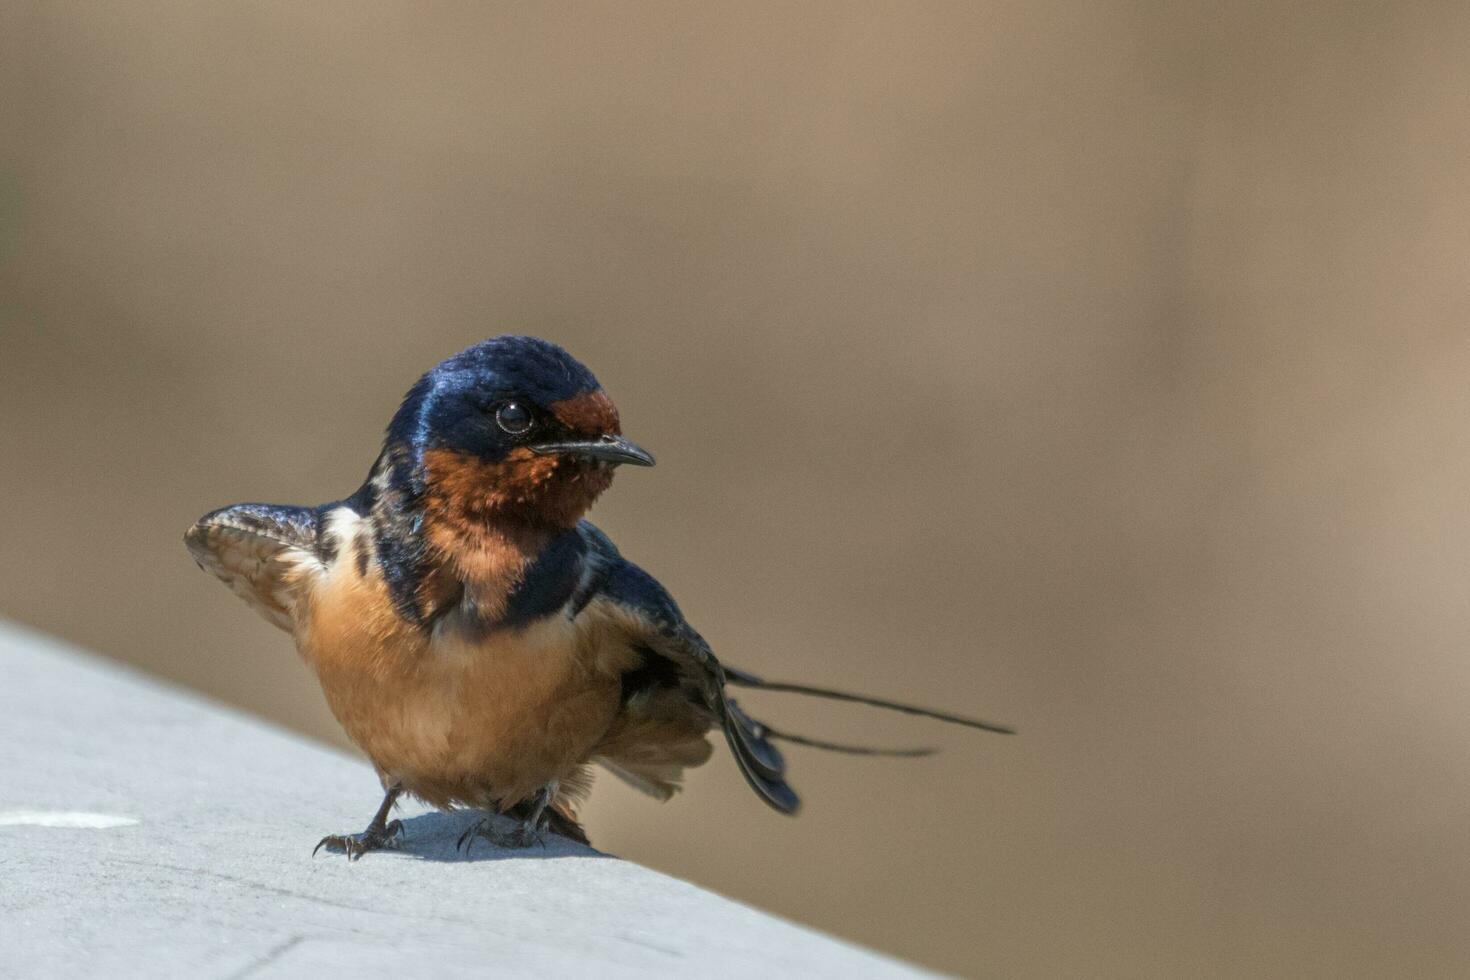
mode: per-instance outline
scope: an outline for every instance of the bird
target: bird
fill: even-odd
[[[862,703],[1007,735],[1010,727],[837,689],[771,680],[722,663],[658,580],[622,555],[611,539],[585,516],[621,466],[652,467],[655,457],[623,435],[618,409],[589,369],[552,341],[507,334],[477,343],[437,364],[409,389],[387,427],[382,447],[359,490],[320,506],[241,503],[211,511],[186,530],[184,543],[193,558],[272,624],[290,633],[348,738],[371,760],[381,783],[383,802],[363,832],[326,835],[317,845],[355,860],[370,851],[398,847],[405,831],[390,813],[405,794],[433,808],[483,811],[458,842],[466,852],[481,838],[507,848],[543,843],[548,832],[588,843],[576,809],[590,790],[592,766],[600,767],[658,801],[678,791],[685,771],[708,761],[718,729],[750,789],[773,810],[793,815],[799,807],[777,741],[864,755],[922,755],[931,750],[855,746],[785,732],[746,715],[731,689],[761,689]]]

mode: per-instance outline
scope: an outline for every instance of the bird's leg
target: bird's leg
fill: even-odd
[[[482,837],[501,847],[519,849],[535,844],[545,845],[544,835],[548,822],[548,807],[555,798],[559,785],[559,780],[553,780],[541,788],[534,796],[511,809],[510,813],[522,816],[521,820],[513,830],[504,833],[495,827],[493,817],[486,817],[470,827],[459,839],[458,847],[468,853],[475,840]]]
[[[366,830],[359,834],[339,835],[329,835],[321,840],[313,851],[313,856],[324,846],[331,850],[343,850],[351,861],[355,861],[369,851],[383,849],[396,848],[403,832],[401,820],[388,821],[388,816],[402,790],[398,785],[388,788],[381,805]]]

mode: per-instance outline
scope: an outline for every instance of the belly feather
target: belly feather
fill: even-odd
[[[557,614],[468,643],[450,631],[440,634],[418,628],[396,616],[381,579],[360,575],[352,561],[338,561],[312,595],[308,615],[298,623],[298,646],[317,674],[334,715],[385,778],[434,805],[507,806],[528,797],[548,781],[568,777],[584,762],[615,719],[620,693],[616,660],[605,655],[607,635],[593,622]]]

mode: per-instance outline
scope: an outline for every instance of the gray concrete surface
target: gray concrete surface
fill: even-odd
[[[454,842],[473,815],[404,811],[407,839],[401,852],[371,854],[353,865],[339,855],[310,855],[323,833],[361,830],[379,800],[375,777],[365,764],[214,704],[63,647],[53,640],[0,624],[0,977],[320,977],[541,975],[618,977],[648,975],[913,976],[913,968],[806,930],[663,875],[557,838],[527,854],[480,846],[470,860],[455,853]]]

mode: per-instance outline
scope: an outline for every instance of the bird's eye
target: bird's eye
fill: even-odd
[[[495,419],[500,428],[510,435],[523,435],[531,429],[533,422],[532,414],[528,408],[518,401],[510,401],[503,404],[496,410]]]

